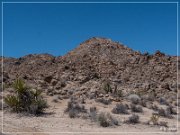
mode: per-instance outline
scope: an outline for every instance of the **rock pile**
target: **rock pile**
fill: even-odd
[[[159,51],[155,52],[155,54],[151,55],[147,53],[142,54],[139,52],[133,50],[120,43],[111,41],[110,39],[94,37],[82,43],[76,48],[63,56],[55,57],[51,55],[47,54],[31,54],[23,57],[17,58],[3,58],[3,79],[5,88],[11,85],[12,81],[18,76],[24,79],[28,83],[32,86],[44,90],[47,94],[52,96],[57,94],[63,96],[60,98],[68,98],[73,95],[82,98],[88,97],[91,98],[98,97],[105,98],[110,97],[110,93],[104,93],[102,86],[104,82],[109,82],[111,87],[113,91],[122,90],[124,96],[128,94],[128,93],[145,94],[156,92],[157,97],[163,94],[167,97],[170,92],[174,97],[177,92],[177,56],[169,56],[164,54]]]

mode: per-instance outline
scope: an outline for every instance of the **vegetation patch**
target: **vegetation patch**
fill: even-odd
[[[36,115],[39,114],[43,113],[44,109],[48,107],[46,102],[41,95],[42,92],[39,90],[33,89],[27,86],[26,85],[23,80],[19,79],[16,79],[13,85],[14,91],[15,94],[9,95],[6,96],[4,100],[8,107],[13,111],[17,113],[24,112],[25,112]]]
[[[116,104],[116,106],[112,109],[112,113],[117,114],[129,114],[128,111],[128,106],[125,105],[121,103],[122,104]]]
[[[98,119],[97,119],[99,124],[101,125],[99,126],[106,127],[113,126],[114,125],[118,125],[118,120],[113,117],[108,113],[104,113],[102,112],[98,115]]]

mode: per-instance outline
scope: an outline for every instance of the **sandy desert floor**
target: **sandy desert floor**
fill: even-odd
[[[31,135],[55,135],[59,134],[84,135],[84,134],[93,135],[97,134],[99,135],[106,134],[110,135],[117,134],[129,135],[130,134],[165,134],[172,135],[179,134],[175,131],[177,131],[176,124],[177,126],[177,115],[176,117],[175,115],[173,119],[166,119],[166,121],[168,121],[169,128],[166,130],[174,130],[172,131],[162,131],[161,127],[160,126],[148,125],[144,124],[144,122],[148,121],[151,115],[152,111],[146,108],[143,108],[144,112],[141,114],[139,114],[140,118],[140,123],[135,125],[129,124],[125,124],[122,122],[120,122],[119,126],[111,127],[104,128],[99,126],[96,122],[92,122],[92,121],[88,119],[76,118],[73,119],[69,118],[67,114],[64,114],[64,111],[67,105],[68,100],[61,100],[57,103],[52,102],[52,101],[51,97],[47,97],[50,107],[46,110],[46,114],[38,117],[29,116],[25,116],[20,114],[11,113],[5,110],[4,109],[3,118],[3,135],[26,135],[24,134]],[[85,106],[88,110],[89,107],[96,106],[98,109],[98,111],[109,112],[111,111],[111,108],[116,104],[114,103],[110,104],[112,105],[105,105],[97,103],[92,100],[90,100],[86,102]],[[114,114],[112,115],[118,119],[118,120],[122,121],[127,119],[129,115],[124,115]],[[2,118],[2,110],[1,112],[1,120]],[[161,121],[164,118],[160,118]],[[2,128],[2,124],[1,122],[1,126]],[[180,127],[177,128],[180,129]],[[27,133],[24,132],[29,132]],[[138,132],[136,133],[133,132]]]

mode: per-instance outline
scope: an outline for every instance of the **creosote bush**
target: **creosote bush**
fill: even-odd
[[[117,114],[128,114],[128,107],[125,105],[121,103],[122,104],[116,104],[116,106],[112,109],[112,113]]]
[[[170,110],[167,108],[166,110],[162,108],[161,108],[159,109],[158,110],[158,114],[163,117],[169,118],[173,118],[172,117]]]
[[[159,98],[159,103],[162,105],[169,105],[168,100],[167,102],[166,98],[162,97]]]
[[[139,123],[139,116],[135,114],[134,114],[130,116],[126,122],[127,123],[134,124]]]
[[[64,112],[69,114],[69,117],[72,118],[79,117],[79,114],[82,113],[86,113],[87,111],[83,105],[79,105],[75,100],[71,99],[68,103],[67,107]]]
[[[143,111],[142,107],[138,105],[132,104],[131,105],[131,111],[133,112],[137,112],[142,113]]]
[[[48,107],[46,102],[41,95],[41,91],[39,90],[34,89],[27,87],[23,80],[19,79],[16,79],[13,85],[13,86],[15,93],[15,94],[10,95],[6,96],[4,100],[8,107],[13,111],[18,113],[20,112],[24,112],[36,115],[39,114],[43,113],[44,109]]]
[[[99,124],[101,125],[99,126],[106,127],[113,126],[114,125],[118,125],[118,120],[117,120],[108,113],[104,113],[102,112],[98,115],[98,119],[97,119]]]
[[[90,107],[89,112],[89,116],[92,121],[96,121],[97,119],[97,111],[96,107]]]
[[[130,94],[128,97],[129,100],[134,104],[138,104],[140,101],[140,97],[136,94]]]
[[[107,105],[111,104],[112,101],[108,99],[100,98],[95,100],[97,102],[103,103],[101,104]]]
[[[159,124],[159,125],[164,127],[168,127],[168,122],[164,121],[160,121]]]

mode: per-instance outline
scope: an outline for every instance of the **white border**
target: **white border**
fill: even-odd
[[[178,30],[179,26],[178,22],[179,24],[178,18],[179,20],[178,14],[179,10],[178,5],[179,7],[179,2],[1,2],[1,6],[2,12],[1,17],[2,15],[2,26],[1,24],[2,32],[2,37],[1,35],[2,41],[1,51],[2,55],[2,62],[1,60],[2,68],[1,66],[2,72],[2,81],[3,79],[3,56],[4,58],[3,51],[3,42],[4,44],[3,37],[3,5],[4,4],[6,3],[11,4],[15,3],[20,4],[38,4],[36,3],[45,4],[54,4],[58,3],[63,4],[119,4],[117,3],[126,4],[137,4],[135,3],[142,4],[151,4],[149,3],[156,4],[160,3],[163,4],[177,4],[177,90],[178,88],[178,71],[179,73],[178,66],[178,60],[179,50],[178,52],[179,46],[178,48],[179,40],[179,34]],[[14,133],[18,134],[19,133],[28,134],[33,133],[31,134],[38,133],[59,133],[64,134],[62,133],[69,134],[75,134],[82,133],[86,134],[95,133],[109,134],[111,133],[115,134],[132,133],[145,133],[149,134],[156,133],[161,133],[165,134],[178,133],[178,119],[179,117],[177,113],[177,131],[175,132],[3,132],[3,103],[2,105],[2,133]],[[3,97],[3,81],[2,83],[2,99]],[[177,93],[177,105],[178,103],[178,94],[179,90]],[[177,107],[177,112],[178,110],[178,105]]]
[[[1,75],[2,79],[1,77],[2,81],[2,86],[1,84],[2,92],[2,102],[3,100],[3,94],[4,96],[3,91],[3,55],[4,57],[3,52],[3,3],[2,1],[1,10],[1,18],[2,22],[1,23],[1,43],[2,41],[1,50],[2,48],[1,52],[2,58],[1,64],[1,68],[2,76]],[[3,102],[1,106],[2,108],[2,134],[3,132],[3,111],[4,113],[3,106]]]
[[[177,131],[178,133],[179,121],[178,123],[179,119],[179,113],[180,113],[178,109],[179,105],[178,104],[179,104],[178,97],[179,93],[178,86],[179,79],[178,76],[179,70],[178,65],[178,61],[179,57],[178,59],[179,55],[179,46],[178,48],[179,42],[179,19],[178,21],[179,17],[179,12],[178,14],[179,10],[179,3],[177,3],[177,27],[176,25],[177,29],[177,42],[176,40],[177,44],[177,112],[178,112],[177,117]]]

